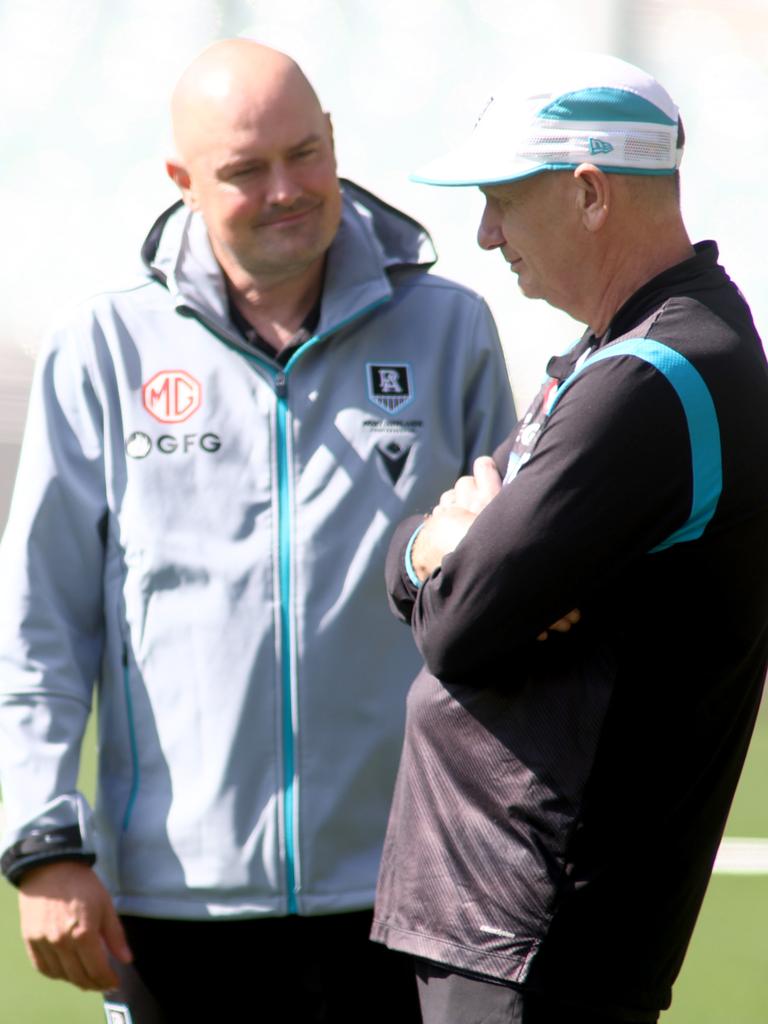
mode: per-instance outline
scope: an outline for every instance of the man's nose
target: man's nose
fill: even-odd
[[[491,210],[487,202],[477,231],[477,241],[479,246],[485,250],[492,250],[500,247],[504,245],[505,241],[501,228],[500,220],[497,214]]]
[[[267,198],[270,204],[283,206],[290,205],[300,196],[302,190],[293,177],[287,165],[281,162],[274,164],[270,171]]]

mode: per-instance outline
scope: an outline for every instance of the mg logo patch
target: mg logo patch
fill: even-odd
[[[200,383],[190,374],[183,370],[165,370],[157,373],[143,385],[142,396],[145,409],[157,420],[164,423],[180,423],[190,418],[200,408],[202,397],[202,389]]]
[[[413,397],[410,366],[406,364],[376,364],[366,363],[367,373],[368,396],[371,401],[389,414],[394,414],[410,402]]]

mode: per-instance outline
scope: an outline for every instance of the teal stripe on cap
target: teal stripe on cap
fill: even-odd
[[[543,118],[556,120],[597,122],[626,121],[671,126],[677,123],[655,105],[634,93],[619,89],[599,87],[587,89],[565,94],[541,110],[537,116]]]

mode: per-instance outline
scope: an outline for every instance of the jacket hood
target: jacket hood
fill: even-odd
[[[380,247],[385,266],[408,265],[420,266],[427,269],[435,264],[437,256],[430,234],[419,222],[386,203],[373,194],[352,182],[342,178],[340,182],[345,203],[353,208],[359,216],[368,224],[373,237]]]

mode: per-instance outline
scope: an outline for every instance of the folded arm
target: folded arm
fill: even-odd
[[[593,592],[635,559],[643,556],[686,519],[691,501],[690,447],[683,411],[667,382],[649,366],[621,358],[590,368],[563,398],[543,431],[531,458],[509,485],[503,486],[478,514],[440,512],[448,528],[428,520],[414,541],[411,554],[415,572],[431,572],[420,587],[405,568],[402,531],[395,536],[402,550],[389,552],[388,573],[391,598],[403,618],[408,618],[429,670],[439,676],[461,673],[522,644],[528,643],[583,604]]]

